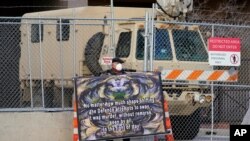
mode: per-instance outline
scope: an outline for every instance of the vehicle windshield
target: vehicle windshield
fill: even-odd
[[[176,55],[177,60],[184,61],[200,61],[204,62],[208,61],[208,55],[201,38],[199,33],[196,31],[183,30],[179,30],[175,29],[176,30],[172,30],[173,37]]]
[[[154,56],[154,60],[172,60],[173,56],[172,57],[172,52],[170,43],[168,30],[164,29],[157,29],[156,27],[155,33],[156,37],[155,38],[155,43]],[[139,29],[137,35],[137,40],[136,57],[137,59],[142,60],[144,57],[144,29]]]

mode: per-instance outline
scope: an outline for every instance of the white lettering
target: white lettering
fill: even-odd
[[[248,132],[246,131],[248,130],[244,129],[239,130],[241,129],[236,129],[235,134],[234,132],[234,136],[242,136]]]
[[[234,136],[238,136],[236,135],[241,136],[239,129],[236,129],[235,134],[234,132]]]
[[[247,132],[247,130],[245,129],[241,129],[242,137],[244,133],[245,135]]]

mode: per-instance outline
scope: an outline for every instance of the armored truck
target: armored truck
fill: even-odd
[[[51,107],[70,106],[72,95],[74,88],[72,78],[76,76],[98,75],[103,71],[110,68],[110,61],[112,57],[119,57],[125,61],[124,68],[140,71],[144,71],[145,64],[144,60],[145,36],[145,12],[152,10],[149,8],[114,7],[114,17],[111,17],[111,11],[110,7],[97,7],[83,7],[68,9],[29,13],[23,15],[21,29],[21,49],[20,72],[21,87],[23,95],[22,102],[29,103],[33,94],[38,93],[43,93],[51,99],[50,103],[55,103]],[[191,139],[195,137],[199,131],[200,123],[200,108],[210,106],[212,98],[210,90],[207,86],[199,85],[187,85],[190,83],[202,84],[207,82],[196,80],[179,80],[171,79],[183,70],[200,70],[204,71],[213,69],[208,63],[208,56],[206,44],[203,38],[198,26],[168,23],[154,17],[154,46],[153,71],[162,71],[162,87],[165,98],[168,101],[175,139]],[[169,78],[165,72],[171,72]],[[113,22],[111,18],[117,19]],[[37,101],[33,99],[34,104]],[[68,93],[68,97],[64,96]]]

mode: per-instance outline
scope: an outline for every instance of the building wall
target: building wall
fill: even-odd
[[[68,1],[68,6],[69,8],[76,7],[87,6],[88,4],[88,0],[68,0],[67,3]]]
[[[113,0],[114,6],[129,7],[152,7],[152,3],[156,2],[154,1],[156,0]],[[100,5],[98,6],[103,5],[110,5],[110,0],[88,0],[88,5],[93,6]]]

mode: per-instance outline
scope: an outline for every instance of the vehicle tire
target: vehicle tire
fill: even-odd
[[[188,116],[171,116],[171,120],[173,133],[175,139],[178,140],[191,140],[195,138],[199,131],[201,121],[200,110],[201,109],[198,109],[192,114]]]
[[[98,61],[99,61],[100,55],[104,40],[105,34],[101,32],[98,32],[91,37],[87,43],[85,50],[85,54],[84,55],[86,63],[87,66],[91,73],[95,75],[99,75],[102,71],[102,69]]]

